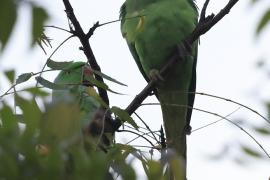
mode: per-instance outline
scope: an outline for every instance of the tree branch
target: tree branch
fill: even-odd
[[[82,28],[75,15],[72,7],[69,1],[70,0],[63,0],[64,5],[65,7],[65,11],[67,15],[68,18],[74,27],[74,29],[71,28],[71,32],[76,36],[78,37],[82,45],[82,49],[87,58],[88,61],[90,65],[93,69],[98,71],[101,72],[101,69],[96,60],[93,52],[91,47],[89,43],[89,39],[93,33],[94,30],[98,24],[97,22],[90,30],[87,34],[85,34]],[[103,100],[105,103],[109,105],[109,99],[107,93],[107,91],[102,88],[97,88],[100,96]],[[104,82],[102,77],[98,75],[95,74],[95,77],[98,81],[103,82]]]

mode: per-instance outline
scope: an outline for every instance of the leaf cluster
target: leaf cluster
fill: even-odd
[[[16,102],[18,106],[22,111],[21,116],[13,112],[12,108],[2,101],[0,105],[0,118],[1,122],[0,129],[0,179],[90,179],[102,180],[104,179],[112,179],[119,176],[128,180],[136,179],[136,169],[129,160],[135,158],[140,161],[149,179],[168,179],[163,173],[167,163],[170,163],[176,173],[176,179],[184,179],[179,169],[181,169],[181,160],[176,157],[165,158],[163,162],[148,159],[141,151],[131,146],[123,144],[112,144],[106,153],[93,148],[89,149],[84,144],[77,136],[81,131],[74,121],[79,114],[79,112],[69,105],[48,108],[43,112],[39,107],[34,99],[26,99],[16,94]],[[57,120],[59,124],[54,124],[51,126],[44,126],[44,121]],[[117,109],[117,114],[122,114],[121,110]],[[59,137],[54,136],[55,131]],[[66,116],[59,115],[60,113]]]
[[[85,137],[79,121],[81,114],[79,104],[73,103],[49,104],[45,104],[45,109],[42,111],[34,97],[39,97],[43,102],[50,94],[38,87],[33,87],[22,90],[27,92],[31,98],[26,99],[20,95],[20,91],[14,91],[15,109],[9,106],[3,97],[0,102],[0,177],[4,179],[87,179],[90,177],[99,180],[116,178],[119,176],[123,179],[136,179],[136,170],[129,159],[136,159],[140,161],[147,177],[150,179],[169,179],[163,174],[169,162],[176,173],[176,179],[183,180],[183,175],[179,170],[181,168],[181,160],[176,157],[165,158],[162,162],[149,159],[139,150],[130,145],[120,144],[112,144],[106,148],[106,153],[97,148],[97,142],[94,138],[89,136]],[[127,112],[118,107],[114,106],[109,110],[116,115],[121,121],[129,123],[134,130],[139,128],[133,119],[129,116]],[[26,82],[37,73],[27,73],[20,75],[15,81],[15,72],[11,70],[4,72],[11,85],[14,81],[16,85]],[[57,62],[50,60],[47,65],[53,70],[71,71],[73,70],[68,68],[73,62]],[[49,89],[58,90],[60,85],[48,81],[43,78],[38,76],[36,81]],[[105,78],[119,84],[123,84],[104,74],[100,74]],[[61,84],[65,87],[60,89],[67,89],[75,85]],[[102,99],[98,99],[101,104],[105,104]],[[80,86],[83,84],[77,84],[74,86]],[[89,96],[94,96],[90,92]]]
[[[31,13],[30,20],[31,18],[31,26],[32,28],[30,33],[31,37],[31,44],[32,48],[37,42],[41,47],[43,47],[43,43],[47,45],[49,44],[49,38],[44,35],[43,33],[43,29],[44,23],[48,20],[49,16],[47,12],[44,8],[39,6],[33,2],[32,1],[6,0],[1,0],[0,13],[0,52],[5,48],[10,38],[12,33],[15,28],[17,19],[18,19],[19,13],[18,8],[19,10],[20,6],[25,5],[29,6]]]
[[[256,28],[256,35],[262,34],[260,33],[265,29],[266,29],[267,26],[270,22],[270,7],[268,7],[263,13],[261,17],[258,22],[258,24]],[[257,0],[253,0],[251,1],[253,5],[257,4],[262,1]]]

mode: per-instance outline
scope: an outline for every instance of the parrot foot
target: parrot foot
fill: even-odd
[[[192,128],[189,124],[188,126],[186,126],[184,130],[186,134],[186,135],[190,135],[191,133]]]
[[[151,80],[160,81],[164,81],[164,78],[160,75],[159,70],[155,69],[151,69],[149,73],[149,76]]]

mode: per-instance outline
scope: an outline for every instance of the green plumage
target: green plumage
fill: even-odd
[[[197,23],[197,19],[198,15],[197,8],[193,0],[126,0],[122,7],[120,13],[121,19],[121,28],[122,34],[126,41],[139,69],[146,80],[149,81],[152,69],[160,70],[171,57],[177,44],[178,44],[193,31]],[[187,108],[186,106],[193,106],[194,100],[194,94],[187,94],[187,92],[194,92],[196,87],[196,71],[197,49],[197,43],[193,44],[192,56],[186,57],[184,61],[177,63],[170,71],[164,82],[159,83],[156,89],[156,93],[161,105],[168,147],[173,149],[186,160],[186,133],[185,128],[189,127],[192,109]]]
[[[84,76],[87,76],[84,73],[84,68],[86,67],[91,68],[83,62],[75,62],[72,63],[59,73],[53,82],[59,85],[63,85],[67,88],[59,90],[53,90],[52,95],[52,103],[47,106],[44,121],[41,122],[41,142],[45,144],[57,144],[65,142],[70,142],[77,146],[80,145],[88,145],[89,138],[93,139],[89,133],[88,128],[90,124],[94,118],[96,113],[101,106],[96,97],[99,97],[94,88],[90,86],[84,86]],[[94,148],[97,146],[97,141],[90,145]]]
[[[89,124],[89,120],[93,114],[100,106],[99,102],[94,98],[94,96],[98,96],[93,87],[89,87],[84,85],[83,81],[83,71],[85,64],[84,62],[74,62],[64,70],[61,71],[56,78],[55,77],[54,83],[62,85],[65,85],[69,88],[62,90],[53,90],[52,97],[52,103],[65,102],[78,103],[80,108],[81,114],[81,122],[82,126],[85,126]],[[90,94],[89,95],[89,91],[90,90],[94,93]]]

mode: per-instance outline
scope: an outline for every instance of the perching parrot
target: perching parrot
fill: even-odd
[[[192,45],[192,56],[185,56],[184,60],[175,64],[166,77],[160,77],[159,71],[172,56],[175,49],[178,44],[193,31],[197,24],[198,14],[197,7],[194,0],[127,0],[122,6],[120,12],[122,34],[125,39],[138,67],[144,78],[148,81],[152,78],[157,78],[161,79],[160,83],[156,86],[155,94],[160,102],[163,116],[163,120],[165,128],[167,146],[172,149],[186,161],[186,134],[190,129],[190,122],[192,110],[186,106],[193,107],[194,99],[195,95],[187,92],[195,92],[196,84],[196,72],[197,50],[198,43],[197,42]]]
[[[84,85],[84,76],[88,75],[92,76],[91,72],[88,72],[91,74],[85,74],[85,69],[89,67],[89,71],[91,71],[89,66],[84,62],[75,62],[70,65],[64,70],[61,71],[57,76],[54,81],[54,83],[62,85],[65,85],[69,88],[62,90],[53,90],[52,95],[52,103],[56,103],[60,101],[68,102],[69,101],[73,102],[77,101],[79,103],[81,114],[81,122],[82,126],[85,126],[88,122],[89,124],[89,118],[100,105],[98,101],[93,97],[98,95],[93,87]]]
[[[59,85],[63,85],[66,89],[57,90],[53,90],[52,95],[52,102],[44,120],[41,125],[41,137],[45,143],[59,143],[67,141],[75,144],[76,146],[81,145],[87,146],[88,150],[98,147],[104,149],[103,145],[109,145],[108,139],[104,135],[96,134],[90,131],[90,124],[102,117],[101,112],[103,109],[99,100],[99,96],[95,90],[85,78],[87,76],[93,76],[90,66],[83,62],[73,62],[59,73],[53,82]]]

